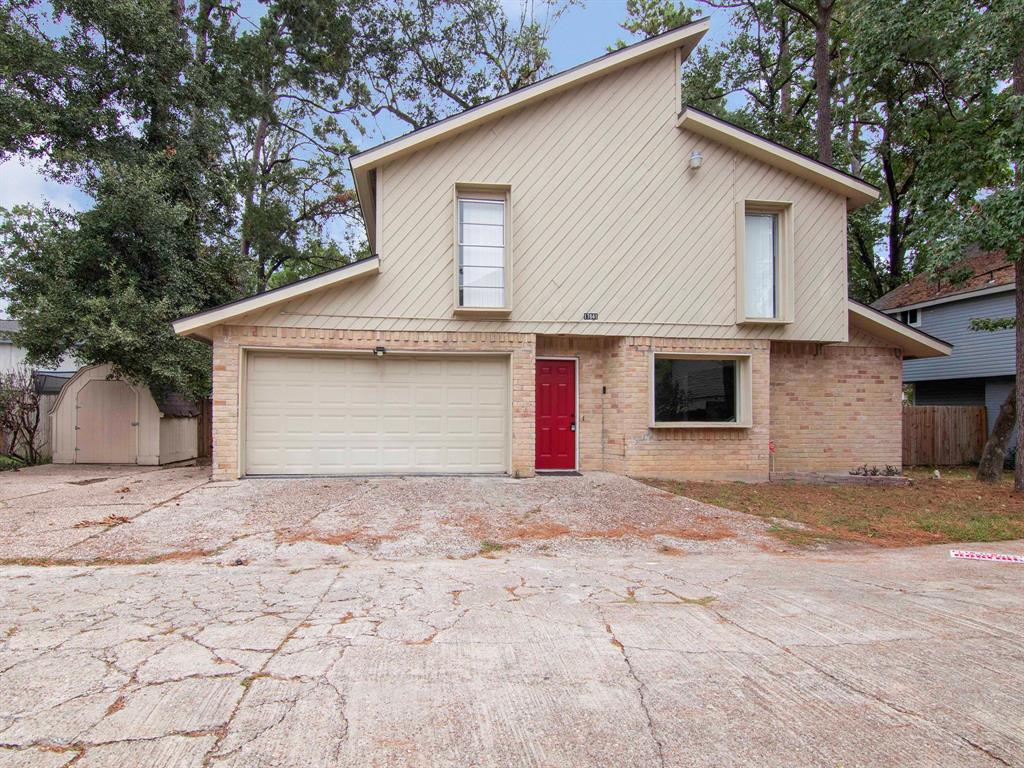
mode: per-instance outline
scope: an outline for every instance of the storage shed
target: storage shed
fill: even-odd
[[[146,387],[116,377],[110,364],[83,366],[64,386],[50,413],[54,463],[93,463],[159,465],[195,459],[199,453],[197,435],[199,406],[173,394],[159,404]]]

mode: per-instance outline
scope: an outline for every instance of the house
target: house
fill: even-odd
[[[49,420],[46,415],[66,382],[73,375],[75,366],[72,358],[64,358],[60,363],[58,370],[32,370],[36,390],[40,396],[39,402],[40,422],[35,443],[44,458],[49,458],[51,454],[51,436]],[[26,367],[26,351],[15,343],[11,337],[19,328],[18,322],[12,319],[0,318],[0,374],[13,372]],[[0,432],[0,454],[8,450],[11,437]]]
[[[19,327],[16,320],[0,318],[0,373],[15,370],[25,362],[25,350],[16,345],[11,336]]]
[[[971,331],[971,319],[1015,317],[1015,270],[1002,251],[985,252],[974,249],[962,262],[953,266],[947,273],[963,279],[936,278],[927,273],[922,273],[880,298],[873,306],[908,325],[949,341],[954,347],[951,355],[930,359],[906,360],[903,366],[903,381],[913,386],[913,402],[919,405],[986,405],[990,433],[1000,408],[1015,382],[1015,331],[1011,329],[995,331]]]
[[[638,476],[768,479],[770,472],[844,471],[857,464],[901,464],[901,360],[946,355],[949,345],[846,297],[846,212],[877,198],[876,188],[680,102],[680,68],[709,27],[705,19],[614,52],[358,154],[350,161],[373,256],[308,279],[178,320],[174,329],[213,345],[214,477],[329,474],[500,473],[525,477],[541,471],[604,470]]]

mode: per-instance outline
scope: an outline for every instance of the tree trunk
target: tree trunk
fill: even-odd
[[[780,97],[780,105],[783,119],[787,124],[791,117],[792,109],[792,59],[789,38],[789,21],[787,9],[783,5],[779,10],[779,34],[780,38],[779,57],[779,71],[784,80]]]
[[[1016,316],[1015,320],[1016,346],[1016,384],[1024,380],[1024,261],[1018,260],[1015,264],[1015,308]],[[1024,435],[1021,424],[1024,407],[1024,386],[1015,386],[1016,400],[1016,421],[1018,429],[1018,436]],[[1014,491],[1024,491],[1024,461],[1021,461],[1019,449],[1014,472]]]
[[[977,480],[990,483],[998,483],[1001,477],[1008,445],[1017,421],[1017,389],[1014,385],[1001,407],[991,434],[986,442],[976,475]]]
[[[816,127],[819,161],[829,164],[833,162],[832,141],[831,87],[829,76],[830,62],[830,26],[834,0],[817,0],[817,18],[815,26],[815,47],[813,68],[816,87],[817,108]]]
[[[1015,263],[1015,324],[1016,346],[1016,383],[1020,383],[1024,374],[1024,261],[1018,259]],[[1014,62],[1013,71],[1013,92],[1019,97],[1024,95],[1024,50],[1020,50]],[[1021,423],[1024,416],[1024,387],[1017,386],[1017,412],[1018,440],[1024,433],[1021,428]],[[1018,455],[1015,465],[1014,476],[1014,491],[1024,491],[1024,463]],[[1024,178],[1024,170],[1019,163],[1015,171],[1015,182],[1019,186]]]

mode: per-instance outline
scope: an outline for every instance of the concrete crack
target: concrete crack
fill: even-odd
[[[640,707],[644,714],[651,739],[655,745],[660,767],[665,768],[666,762],[664,747],[659,737],[647,702],[646,685],[638,676],[625,646],[616,636],[610,622],[604,615],[603,611],[598,611],[604,621],[605,630],[609,636],[612,643],[620,652],[624,660],[627,670],[637,687],[637,694]]]

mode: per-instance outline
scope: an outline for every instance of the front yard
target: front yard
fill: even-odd
[[[787,543],[799,546],[841,541],[867,543],[889,547],[969,541],[994,541],[1024,538],[1024,494],[1013,493],[1012,473],[1006,472],[999,486],[991,486],[974,481],[974,468],[941,468],[941,479],[933,479],[933,469],[910,469],[905,473],[915,481],[913,485],[905,487],[815,485],[792,482],[764,484],[647,481],[656,487],[711,504],[772,520],[771,533]]]

